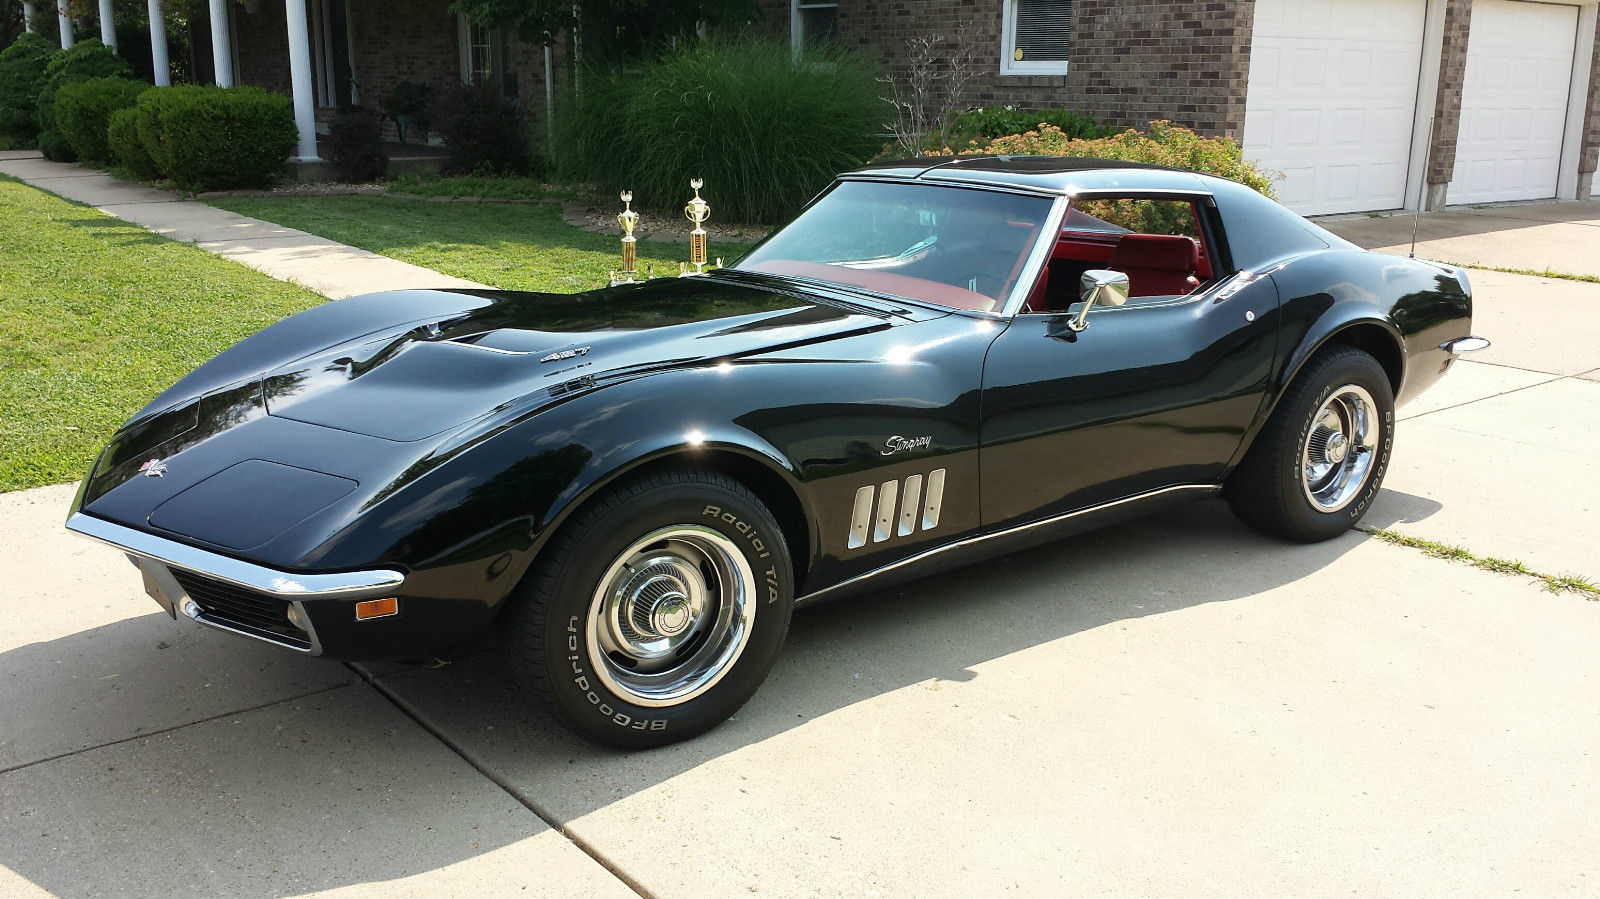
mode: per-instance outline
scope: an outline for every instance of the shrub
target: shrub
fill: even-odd
[[[835,173],[858,166],[881,148],[881,133],[889,113],[871,71],[851,55],[814,53],[798,64],[786,43],[712,41],[679,49],[626,75],[595,73],[585,79],[585,95],[559,115],[561,166],[567,174],[611,190],[631,189],[641,206],[676,211],[689,197],[688,179],[704,177],[706,198],[722,221],[771,222],[785,219],[830,182]]]
[[[289,98],[254,87],[221,88],[213,86],[184,85],[151,89],[139,97],[137,129],[142,144],[160,173],[185,189],[195,191],[271,185],[281,174],[298,135]]]
[[[61,52],[37,33],[23,33],[17,40],[0,52],[0,135],[17,144],[32,144],[39,132],[38,98],[46,83],[46,70],[50,61]]]
[[[47,158],[58,161],[71,161],[77,157],[70,143],[57,127],[55,104],[60,90],[68,84],[91,79],[109,77],[132,77],[132,71],[126,62],[97,39],[87,39],[77,43],[70,49],[54,55],[46,65],[46,86],[39,92],[37,106],[40,129],[39,148]]]
[[[102,165],[110,162],[112,157],[108,137],[109,118],[112,113],[133,106],[141,94],[150,88],[149,84],[117,77],[108,77],[71,82],[63,85],[56,91],[55,104],[56,128],[81,160]]]
[[[135,108],[130,107],[111,111],[108,120],[107,139],[111,160],[115,166],[140,179],[150,180],[160,177],[160,172],[144,147],[139,135],[137,126],[139,115]]]
[[[1099,158],[1156,164],[1205,173],[1236,181],[1272,198],[1271,174],[1260,170],[1244,158],[1241,146],[1230,138],[1205,138],[1186,128],[1164,120],[1152,121],[1147,132],[1129,129],[1113,136],[1093,140],[1073,139],[1057,127],[1047,124],[1026,132],[997,138],[980,147],[963,151],[964,155],[977,154],[1038,155]]]
[[[70,81],[109,77],[133,77],[133,71],[124,59],[98,40],[92,38],[79,41],[71,48],[54,56],[47,65],[46,73],[48,84],[57,88]]]
[[[45,158],[59,162],[71,162],[75,160],[76,156],[71,147],[60,133],[52,129],[41,131],[37,138],[37,146]]]
[[[327,143],[329,159],[339,180],[349,182],[363,182],[375,180],[385,174],[388,162],[382,147],[383,119],[378,112],[358,107],[353,107],[340,112],[330,124]]]
[[[515,104],[503,96],[492,83],[482,82],[455,86],[433,93],[426,116],[430,130],[439,136],[451,154],[445,170],[455,173],[491,174],[521,174],[529,169],[529,149],[526,130]]]
[[[1007,105],[980,108],[961,113],[952,124],[950,144],[954,147],[985,143],[996,138],[1021,133],[1045,124],[1051,125],[1060,130],[1068,139],[1095,139],[1112,135],[1114,131],[1092,118],[1064,108],[1029,110]]]

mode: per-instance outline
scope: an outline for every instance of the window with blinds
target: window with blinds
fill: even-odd
[[[1070,51],[1072,0],[1004,0],[1002,74],[1035,75],[1059,75],[1066,74]]]

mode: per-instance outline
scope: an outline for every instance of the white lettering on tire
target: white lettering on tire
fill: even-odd
[[[599,713],[621,727],[637,730],[661,731],[667,728],[667,719],[635,719],[625,713],[616,710],[593,689],[582,665],[582,658],[579,653],[579,638],[581,621],[579,616],[570,616],[567,630],[567,645],[572,672],[571,682]]]

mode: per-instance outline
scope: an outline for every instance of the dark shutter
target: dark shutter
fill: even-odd
[[[1019,61],[1067,61],[1069,57],[1071,19],[1071,0],[1016,0],[1015,45],[1020,54]]]

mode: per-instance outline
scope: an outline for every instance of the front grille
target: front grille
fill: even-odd
[[[248,631],[269,640],[302,649],[311,649],[311,643],[305,632],[291,624],[288,618],[289,602],[277,597],[243,588],[209,577],[173,568],[171,573],[190,598],[200,609],[204,617],[217,623]]]

